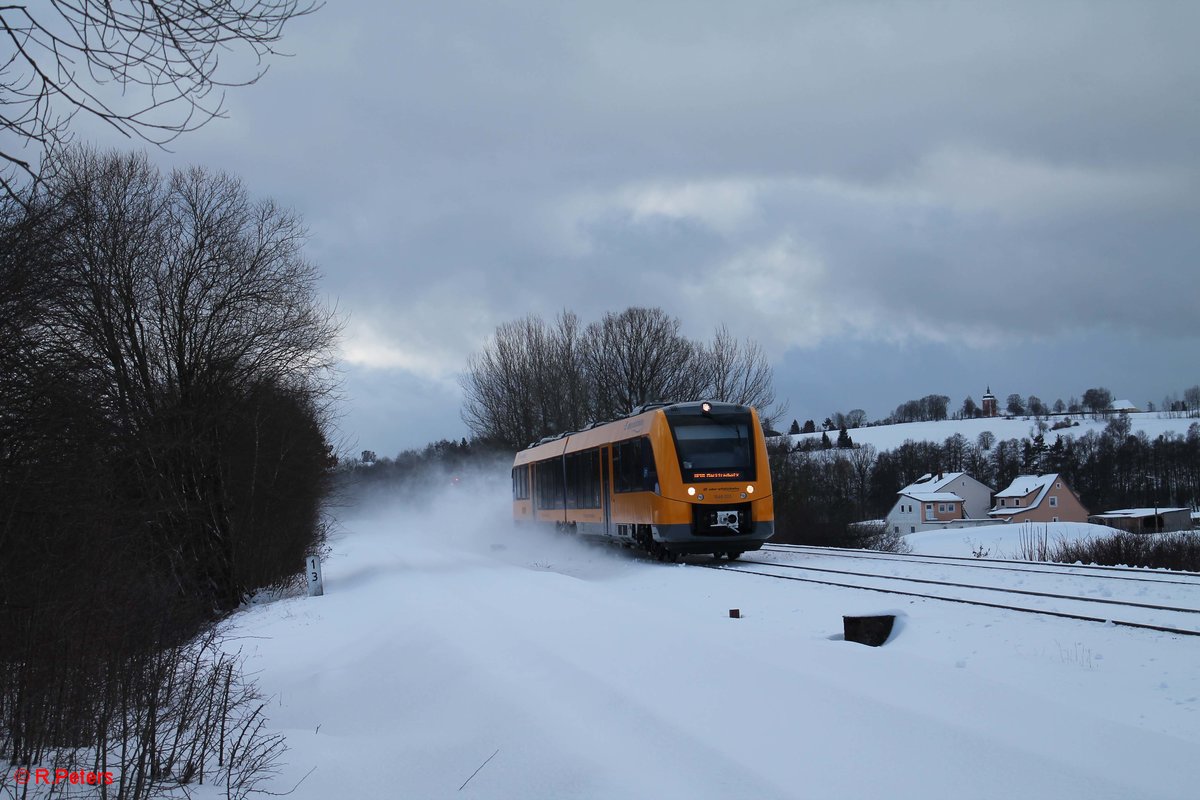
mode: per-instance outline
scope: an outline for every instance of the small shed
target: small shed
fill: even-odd
[[[1187,508],[1152,507],[1146,508],[1119,509],[1089,516],[1088,522],[1104,525],[1136,534],[1179,531],[1192,529],[1191,510]]]

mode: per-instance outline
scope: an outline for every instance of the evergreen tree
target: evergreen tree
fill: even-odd
[[[789,431],[789,435],[797,435],[801,433],[801,429],[798,421],[794,419],[791,424]]]
[[[839,449],[849,449],[853,447],[853,443],[846,427],[843,425],[839,431],[836,444]]]
[[[831,449],[833,445],[831,441],[828,436],[827,432],[823,431],[821,439],[821,445],[823,449]]]

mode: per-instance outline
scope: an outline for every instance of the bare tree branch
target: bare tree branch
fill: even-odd
[[[39,160],[70,141],[70,120],[80,112],[101,120],[126,136],[162,146],[224,114],[225,89],[253,84],[267,72],[266,58],[284,55],[276,48],[287,21],[316,11],[321,4],[304,0],[47,0],[42,3],[0,3],[0,183],[0,189],[16,198],[21,178],[34,181],[40,176]]]

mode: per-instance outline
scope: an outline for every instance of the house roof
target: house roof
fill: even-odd
[[[901,492],[905,496],[910,497],[918,502],[963,502],[963,499],[957,494],[950,492]]]
[[[987,513],[991,516],[1009,516],[1020,513],[1039,507],[1050,489],[1061,478],[1057,472],[1041,475],[1023,475],[1016,477],[1008,487],[995,495],[996,499],[1005,498],[1023,498],[1034,492],[1039,492],[1033,500],[1023,507],[1012,507],[997,505]]]
[[[915,492],[939,492],[961,478],[970,476],[963,472],[946,472],[939,475],[927,473],[899,491],[900,494],[911,495]]]
[[[1058,478],[1057,473],[1042,475],[1021,475],[1016,477],[1009,486],[995,495],[997,498],[1004,497],[1024,497],[1039,489],[1044,490]],[[1040,502],[1041,497],[1037,498]]]
[[[1124,518],[1141,518],[1152,517],[1158,514],[1184,512],[1190,510],[1186,508],[1158,507],[1160,508],[1141,508],[1119,509],[1106,512],[1100,514],[1092,515],[1097,518],[1111,519]]]
[[[1123,399],[1114,401],[1109,405],[1109,410],[1114,411],[1138,412],[1139,410],[1131,401]]]

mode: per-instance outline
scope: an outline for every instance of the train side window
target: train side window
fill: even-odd
[[[529,499],[530,495],[529,465],[522,465],[512,469],[513,496],[514,500],[522,500]]]
[[[517,500],[529,500],[529,464],[523,464],[512,471],[512,499]]]
[[[566,508],[577,508],[576,494],[577,482],[576,478],[577,466],[577,461],[573,454],[563,457],[563,462],[562,466],[563,470],[565,485],[564,487],[565,503]]]
[[[648,437],[643,437],[639,440],[641,445],[642,487],[643,491],[658,491],[658,478],[654,456],[651,444]]]
[[[536,483],[535,490],[537,507],[541,509],[559,509],[564,507],[563,464],[558,458],[538,463],[535,468],[536,472]]]
[[[613,448],[614,491],[620,492],[655,491],[658,478],[652,449],[648,437],[641,437],[616,444]]]
[[[631,442],[620,442],[613,446],[614,491],[619,494],[636,490],[631,478],[640,465],[634,462],[639,460],[640,450],[636,451],[630,447]]]
[[[564,466],[566,481],[566,500],[567,508],[598,508],[600,504],[599,481],[599,450],[593,450],[569,454],[564,457]]]

